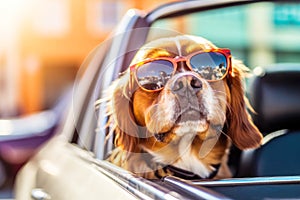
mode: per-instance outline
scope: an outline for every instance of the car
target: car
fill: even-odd
[[[300,198],[300,162],[298,157],[300,133],[300,89],[300,33],[300,1],[268,0],[264,1],[252,0],[215,0],[213,1],[179,1],[162,5],[148,12],[133,9],[129,10],[110,37],[92,51],[83,64],[84,72],[77,80],[73,90],[73,100],[69,104],[69,114],[61,121],[56,133],[19,172],[15,183],[14,194],[16,199],[109,199],[296,199]],[[109,136],[105,103],[95,105],[96,101],[105,97],[104,90],[127,68],[138,49],[148,41],[166,36],[183,34],[201,35],[222,47],[230,48],[234,56],[244,61],[253,71],[253,76],[248,79],[245,84],[249,101],[255,111],[252,116],[256,125],[264,135],[262,146],[256,149],[242,151],[232,147],[228,163],[234,177],[225,179],[188,180],[174,176],[166,176],[159,180],[149,180],[133,174],[105,160],[110,151],[114,148],[113,138]]]
[[[56,103],[52,108],[33,113],[0,120],[0,198],[8,198],[12,196],[11,191],[12,185],[17,172],[34,154],[42,145],[54,135],[56,129],[66,110],[66,104],[71,100],[71,87],[62,97],[58,99]]]

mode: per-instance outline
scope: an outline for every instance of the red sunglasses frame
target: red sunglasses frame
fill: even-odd
[[[164,87],[158,88],[160,89],[150,90],[145,88],[140,85],[137,78],[136,71],[137,68],[147,63],[152,62],[158,60],[165,60],[171,62],[173,65],[174,69],[171,76],[173,76],[176,72],[178,64],[176,63],[180,62],[185,61],[186,65],[188,66],[189,70],[194,71],[193,68],[190,63],[190,59],[194,56],[198,54],[214,52],[223,54],[225,56],[227,64],[226,72],[224,74],[221,79],[215,80],[206,80],[209,82],[216,82],[222,80],[226,77],[229,72],[231,73],[232,69],[232,65],[231,58],[232,58],[230,49],[224,48],[216,48],[218,49],[203,50],[195,52],[186,56],[176,56],[175,58],[169,57],[164,57],[148,58],[140,62],[134,64],[130,66],[130,89],[132,88],[134,80],[137,84],[137,85],[145,91],[150,92],[154,92],[162,90]]]

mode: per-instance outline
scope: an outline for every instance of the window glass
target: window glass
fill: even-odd
[[[287,3],[282,4],[264,3],[257,3],[253,4],[217,9],[209,11],[199,12],[183,16],[169,19],[163,19],[154,23],[153,27],[176,30],[181,33],[197,35],[202,36],[211,41],[219,47],[230,48],[233,55],[239,59],[243,60],[248,67],[253,68],[259,65],[262,66],[278,62],[299,62],[300,42],[300,3],[295,3],[291,4]],[[149,34],[158,36],[158,32]]]

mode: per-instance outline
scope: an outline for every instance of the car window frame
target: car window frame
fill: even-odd
[[[74,84],[73,91],[72,100],[69,112],[66,121],[65,126],[63,131],[67,136],[69,143],[73,143],[83,147],[83,146],[79,144],[84,144],[86,140],[90,140],[86,134],[82,135],[80,130],[84,127],[86,127],[87,120],[86,117],[91,115],[90,112],[86,112],[87,108],[89,107],[90,97],[93,93],[95,85],[96,85],[97,77],[95,74],[98,74],[100,69],[99,64],[100,66],[102,62],[102,58],[104,58],[108,46],[97,46],[87,57],[83,62],[81,68],[84,72],[78,72],[79,74]]]

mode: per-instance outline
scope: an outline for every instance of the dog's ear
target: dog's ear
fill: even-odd
[[[124,150],[127,151],[133,152],[137,150],[138,136],[138,128],[135,122],[132,109],[131,95],[129,83],[129,73],[126,73],[116,81],[112,85],[109,92],[112,92],[110,102],[110,106],[109,110],[110,116],[110,120],[113,124],[115,137],[115,145]]]
[[[247,111],[248,106],[250,106],[244,94],[243,79],[247,73],[248,69],[241,61],[233,59],[233,63],[232,70],[229,74],[229,78],[228,80],[231,94],[231,98],[229,107],[229,111],[227,115],[227,133],[230,137],[235,145],[240,149],[255,148],[261,145],[262,139],[262,135],[258,129],[253,123],[251,118]]]

